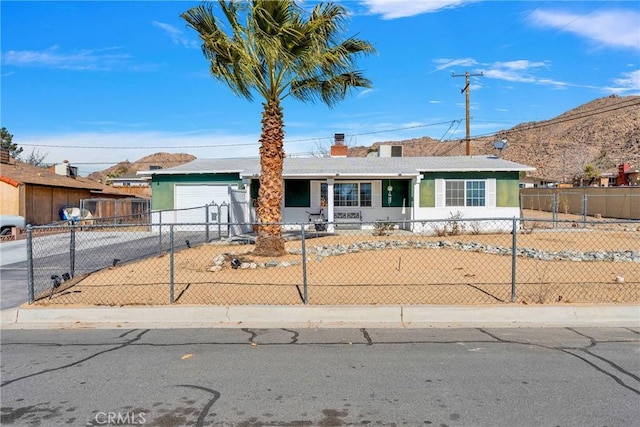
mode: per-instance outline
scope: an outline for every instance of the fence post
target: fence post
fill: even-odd
[[[217,216],[218,234],[218,239],[221,240],[222,240],[221,229],[221,205],[216,204],[217,210]]]
[[[75,271],[76,249],[76,235],[75,226],[72,221],[70,224],[70,276],[73,277],[75,276]]]
[[[584,195],[583,193],[582,204],[582,212],[583,228],[586,227],[587,210],[588,204],[588,196],[585,191]]]
[[[557,228],[557,216],[558,206],[557,193],[554,192],[552,196],[552,214],[553,228]]]
[[[169,246],[170,258],[169,256],[170,266],[170,303],[173,304],[174,302],[174,226],[172,223],[170,226],[169,240],[170,239]]]
[[[27,262],[28,286],[28,300],[30,304],[34,302],[34,281],[33,258],[32,233],[32,225],[27,223],[26,230],[26,240]]]
[[[303,278],[303,302],[306,306],[308,304],[307,281],[307,274],[306,251],[306,243],[305,226],[303,223],[301,226],[301,252],[302,256]]]
[[[207,242],[208,243],[210,238],[209,234],[209,230],[210,206],[211,205],[207,204],[205,206],[205,216],[206,214],[205,223],[205,242]]]
[[[160,210],[159,213],[159,228],[158,226],[159,232],[159,250],[162,250],[162,210]]]
[[[517,226],[517,222],[514,216],[512,227],[512,264],[511,271],[512,275],[511,280],[511,301],[512,303],[516,301],[516,246]]]

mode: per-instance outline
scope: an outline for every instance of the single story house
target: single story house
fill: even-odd
[[[131,198],[129,194],[121,192],[92,180],[77,176],[77,169],[66,163],[59,164],[47,169],[16,161],[8,156],[3,156],[0,168],[0,215],[18,215],[24,217],[27,224],[38,225],[48,224],[61,220],[60,213],[61,209],[68,206],[80,207],[80,200],[98,198]]]
[[[334,157],[285,158],[283,167],[284,195],[282,208],[283,222],[297,224],[322,219],[330,223],[357,222],[371,226],[377,221],[393,222],[414,221],[408,226],[414,231],[420,231],[420,221],[448,219],[455,215],[468,219],[520,217],[519,194],[519,173],[536,170],[532,167],[491,156],[412,157]],[[230,222],[239,223],[255,221],[254,204],[258,194],[260,167],[258,158],[238,158],[234,159],[199,159],[169,169],[137,172],[152,177],[152,212],[193,208],[209,204],[228,204],[232,213]],[[165,214],[161,222],[203,222],[203,212],[197,212],[194,217]]]
[[[119,190],[119,191],[133,195],[149,198],[151,195],[150,178],[147,176],[142,176],[135,173],[130,173],[117,177],[110,177],[106,179],[108,185]]]

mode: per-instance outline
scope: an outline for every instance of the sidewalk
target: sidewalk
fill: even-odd
[[[227,328],[255,327],[268,328],[298,327],[323,328],[354,327],[383,328],[445,328],[468,327],[629,327],[640,328],[640,305],[539,305],[453,306],[437,305],[423,306],[253,306],[153,306],[48,308],[26,306],[0,311],[0,324],[3,329],[113,328],[194,328],[198,327]]]

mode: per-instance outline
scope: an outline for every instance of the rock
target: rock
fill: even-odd
[[[615,281],[618,283],[624,283],[624,277],[620,276],[616,276]]]
[[[215,257],[214,256],[213,263],[216,266],[221,266],[224,264],[225,260],[226,259],[224,255],[219,255]]]
[[[222,266],[219,265],[215,265],[208,268],[207,271],[214,272],[222,270]]]

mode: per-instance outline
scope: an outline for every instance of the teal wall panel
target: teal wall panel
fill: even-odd
[[[229,173],[227,174],[199,174],[153,175],[151,184],[152,188],[152,210],[161,210],[174,209],[174,186],[177,184],[218,184],[222,185],[227,184],[234,185],[238,185],[238,188],[244,188],[242,181],[238,173]]]

